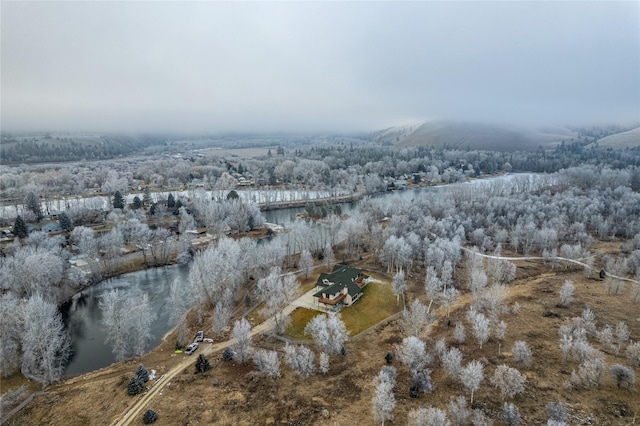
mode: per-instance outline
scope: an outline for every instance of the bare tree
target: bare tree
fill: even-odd
[[[232,348],[235,353],[234,358],[236,358],[238,362],[245,364],[250,358],[252,352],[251,333],[250,335],[251,325],[245,318],[243,318],[235,321],[232,336],[233,341]]]
[[[520,422],[521,416],[518,408],[515,404],[511,403],[504,402],[501,417],[504,423],[508,426],[517,426]]]
[[[463,386],[469,391],[471,395],[470,400],[470,404],[473,405],[473,397],[474,393],[478,390],[482,381],[484,377],[483,370],[483,365],[478,361],[472,360],[463,368],[461,370],[458,376]]]
[[[517,369],[506,366],[508,365],[503,364],[498,366],[490,380],[491,384],[500,390],[502,398],[512,398],[518,394],[522,393],[524,390],[527,377],[520,373]]]
[[[212,317],[212,327],[214,332],[221,334],[224,332],[228,325],[232,315],[231,307],[229,305],[223,298],[216,303],[214,307]]]
[[[21,371],[24,376],[40,383],[45,386],[61,378],[71,350],[70,339],[64,327],[61,315],[58,311],[56,305],[46,300],[38,293],[29,298],[23,306],[24,329],[22,335],[22,344],[23,354]]]
[[[630,333],[628,329],[627,324],[623,321],[619,321],[616,326],[615,334],[618,345],[616,352],[616,354],[619,353],[621,345],[629,340],[630,336]]]
[[[130,325],[132,329],[131,338],[131,345],[134,355],[141,356],[146,352],[149,342],[152,338],[151,329],[151,324],[155,318],[155,314],[152,310],[147,293],[139,293],[129,298],[130,308]]]
[[[392,377],[383,370],[374,378],[373,383],[375,387],[375,394],[372,400],[372,412],[376,421],[379,422],[384,426],[384,422],[387,420],[393,420],[393,411],[396,404],[393,388],[395,385],[395,377]]]

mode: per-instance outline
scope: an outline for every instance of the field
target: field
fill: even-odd
[[[623,425],[636,423],[640,405],[637,391],[618,388],[606,370],[601,385],[594,389],[568,389],[565,385],[578,363],[564,360],[558,345],[558,329],[564,320],[580,315],[586,305],[595,312],[597,328],[623,320],[628,324],[632,340],[640,337],[639,305],[629,300],[629,285],[621,295],[608,295],[605,281],[596,277],[587,278],[580,268],[551,267],[539,261],[517,261],[517,278],[510,284],[507,304],[511,307],[517,302],[521,307],[518,313],[505,313],[500,317],[509,325],[498,355],[498,341],[490,340],[480,349],[464,319],[470,297],[462,297],[448,319],[439,311],[439,319],[423,337],[432,352],[437,339],[444,338],[449,346],[458,346],[464,355],[463,365],[475,358],[484,364],[485,378],[474,398],[474,408],[482,408],[496,420],[504,402],[488,379],[497,365],[516,366],[510,350],[516,340],[526,340],[533,351],[533,363],[528,367],[518,367],[528,378],[525,392],[511,400],[519,407],[523,424],[546,424],[545,403],[560,400],[568,405],[569,424]],[[373,393],[372,379],[385,363],[385,354],[392,352],[406,334],[401,319],[395,319],[371,329],[346,344],[347,354],[332,356],[328,375],[315,374],[307,379],[299,378],[282,362],[281,379],[268,379],[255,374],[253,366],[219,361],[220,352],[211,358],[213,369],[197,376],[192,364],[174,377],[148,406],[159,414],[157,425],[193,424],[245,425],[262,424],[311,424],[320,425],[375,424],[370,410]],[[37,397],[6,425],[68,424],[73,425],[114,424],[138,398],[126,396],[126,383],[140,362],[161,376],[185,357],[173,354],[174,335],[169,335],[162,345],[141,359],[135,359],[51,386],[44,395]],[[444,409],[451,397],[467,394],[458,381],[446,376],[437,359],[430,366],[435,391],[416,399],[410,398],[408,390],[409,371],[395,359],[393,364],[398,370],[394,424],[406,424],[409,409],[433,405]],[[576,285],[576,300],[564,309],[557,306],[559,288],[567,278]],[[425,303],[422,274],[414,272],[409,278],[408,302],[417,296]],[[285,344],[264,334],[254,341],[257,346],[281,352]],[[607,365],[618,363],[629,365],[629,360],[591,339],[594,346],[605,351]],[[466,324],[467,338],[463,344],[454,343],[452,328],[459,321]],[[618,252],[620,243],[598,244],[599,256]],[[368,255],[353,265],[369,271],[379,268]],[[461,267],[455,279],[463,279],[464,271]],[[392,296],[391,311],[395,311],[395,297]],[[348,318],[346,308],[342,316]]]

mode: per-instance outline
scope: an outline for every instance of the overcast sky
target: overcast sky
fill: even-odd
[[[640,121],[640,2],[355,2],[343,3],[97,2],[1,2],[1,119],[2,130],[189,131],[368,131],[420,119],[442,118],[521,123],[572,124]]]

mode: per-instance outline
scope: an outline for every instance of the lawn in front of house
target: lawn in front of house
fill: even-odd
[[[396,298],[393,294],[390,282],[380,277],[371,277],[376,279],[369,283],[363,290],[363,294],[353,306],[345,307],[339,312],[345,324],[350,336],[354,336],[392,315],[402,310],[402,299],[397,305]],[[310,337],[304,335],[304,329],[307,323],[316,315],[321,314],[320,312],[301,308],[293,312],[291,316],[291,324],[286,331],[286,336],[296,339],[307,339]]]

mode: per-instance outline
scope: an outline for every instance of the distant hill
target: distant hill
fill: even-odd
[[[631,130],[610,135],[600,139],[596,143],[598,148],[602,149],[606,149],[610,148],[615,149],[620,149],[636,147],[640,147],[640,127]],[[593,145],[595,144],[590,144],[589,147]]]
[[[495,124],[434,120],[405,126],[400,126],[383,130],[372,135],[372,139],[376,141],[393,143],[399,146],[424,146],[445,147],[461,149],[476,149],[505,151],[526,150],[530,151],[538,149],[541,145],[544,149],[552,149],[562,141],[570,142],[572,138],[578,137],[576,133],[565,127],[550,127],[534,129],[516,126]]]

